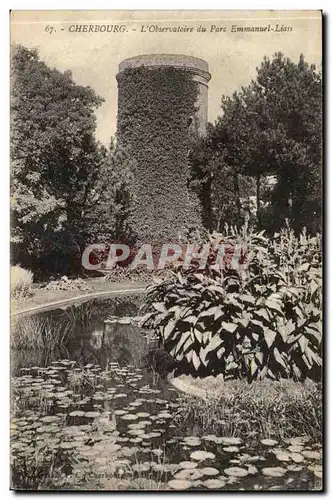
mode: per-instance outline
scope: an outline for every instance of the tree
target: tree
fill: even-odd
[[[283,223],[283,219],[288,218],[294,228],[298,233],[305,225],[312,233],[321,230],[321,180],[322,154],[321,150],[322,138],[322,99],[321,76],[312,64],[309,68],[302,54],[297,65],[279,53],[271,60],[264,58],[253,86],[253,91],[258,97],[260,106],[263,112],[264,119],[261,126],[264,130],[264,153],[270,169],[277,174],[278,182],[274,195],[275,218],[279,224]]]
[[[208,229],[222,230],[227,222],[241,226],[244,221],[252,216],[251,198],[254,193],[254,184],[251,177],[244,175],[241,158],[242,150],[238,148],[238,157],[233,157],[227,152],[235,150],[228,143],[229,138],[225,135],[226,127],[222,132],[220,128],[217,135],[215,126],[209,124],[207,136],[193,143],[190,153],[191,175],[190,184],[197,192],[201,201],[204,226]],[[223,141],[219,140],[222,135]]]
[[[210,131],[209,142],[212,156],[217,159],[220,169],[230,168],[233,175],[235,199],[239,202],[238,180],[242,174],[254,177],[256,181],[257,216],[258,225],[262,225],[262,182],[267,175],[276,174],[278,182],[271,195],[271,215],[274,219],[274,229],[281,226],[287,218],[298,232],[305,225],[309,231],[315,232],[321,229],[321,144],[322,128],[321,93],[321,75],[301,57],[297,65],[279,53],[270,60],[266,56],[257,71],[257,78],[230,97],[222,96],[222,114]],[[270,228],[273,220],[269,217]]]
[[[39,59],[37,50],[17,45],[12,49],[11,126],[11,155],[12,227],[13,259],[31,268],[52,272],[69,272],[76,266],[80,267],[80,254],[86,235],[89,231],[87,224],[93,225],[91,209],[95,210],[93,200],[97,196],[96,190],[103,189],[101,178],[105,173],[107,154],[105,148],[98,144],[94,136],[96,122],[94,111],[104,101],[89,87],[76,85],[69,70],[63,73],[49,67]]]
[[[133,198],[132,191],[132,184],[133,180],[132,171],[132,161],[129,154],[116,144],[115,140],[113,137],[108,148],[102,148],[102,160],[97,173],[97,178],[89,192],[85,205],[85,209],[81,216],[82,224],[81,235],[85,245],[93,242],[104,243],[108,243],[115,240],[123,242],[130,239],[129,216],[131,212]]]

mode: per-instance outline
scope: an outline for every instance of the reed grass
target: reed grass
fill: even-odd
[[[204,399],[193,396],[184,396],[175,419],[184,429],[196,423],[202,428],[203,432],[223,436],[231,436],[254,440],[266,438],[282,439],[299,435],[307,435],[317,442],[322,442],[322,390],[321,385],[308,380],[304,383],[287,380],[277,382],[267,381],[261,381],[250,384],[244,381],[235,380],[225,382],[216,390],[214,395],[210,394]]]

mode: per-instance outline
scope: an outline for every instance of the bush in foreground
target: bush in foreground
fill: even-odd
[[[227,378],[245,378],[250,381],[267,377],[275,380],[285,378],[303,379],[307,377],[317,379],[321,377],[321,357],[322,323],[321,304],[322,287],[320,241],[319,237],[308,237],[304,231],[298,239],[288,227],[270,239],[265,238],[263,233],[253,233],[244,228],[240,232],[232,228],[223,235],[215,234],[209,237],[212,244],[207,267],[203,270],[193,269],[181,271],[159,284],[151,286],[148,293],[146,305],[147,312],[143,324],[157,331],[166,350],[182,365],[184,370],[202,375],[222,373]],[[227,262],[222,265],[215,265],[216,248],[222,244],[234,249],[237,245],[248,250],[250,258],[246,269],[231,267]]]
[[[33,280],[33,274],[32,272],[21,267],[17,265],[11,267],[11,298],[18,300],[22,300],[28,298],[31,294],[31,288]]]

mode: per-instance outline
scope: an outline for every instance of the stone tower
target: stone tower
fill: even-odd
[[[133,177],[133,191],[134,197],[131,226],[138,240],[148,243],[174,241],[183,236],[190,230],[201,226],[200,209],[197,196],[188,185],[189,172],[188,163],[188,153],[194,136],[203,136],[206,130],[208,106],[208,83],[211,77],[208,71],[208,65],[204,60],[190,56],[169,54],[152,54],[133,57],[121,62],[117,76],[118,89],[117,143],[128,155],[131,162]]]

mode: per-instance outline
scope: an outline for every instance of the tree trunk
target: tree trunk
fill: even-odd
[[[202,212],[203,224],[205,228],[209,229],[213,229],[213,226],[212,207],[211,191],[212,187],[212,178],[210,174],[207,180],[203,183],[201,194]]]
[[[289,194],[290,190],[289,185],[289,180],[284,175],[279,175],[277,184],[274,189],[272,201],[275,221],[275,226],[274,230],[278,230],[285,224],[285,220],[289,217]]]
[[[256,183],[256,196],[257,214],[257,221],[259,227],[261,223],[260,202],[260,190],[261,178],[261,174],[259,173],[257,174]]]

